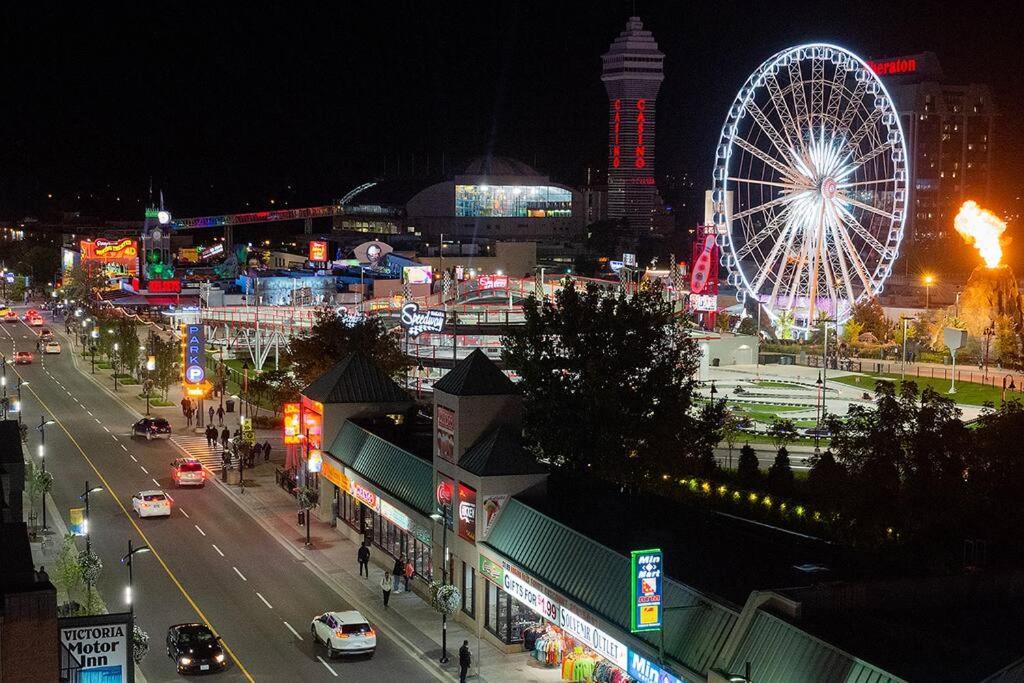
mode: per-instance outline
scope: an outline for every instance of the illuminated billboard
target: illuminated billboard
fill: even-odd
[[[403,267],[402,280],[404,284],[430,284],[432,281],[432,267],[428,265],[426,266],[409,266]]]
[[[325,241],[309,241],[309,253],[308,260],[315,263],[318,262],[325,262],[329,260],[328,255],[328,243]]]
[[[108,277],[138,276],[139,272],[138,253],[138,241],[132,238],[110,239],[99,238],[95,240],[80,240],[81,264],[90,271],[100,270]]]
[[[570,190],[552,186],[491,185],[455,185],[455,215],[459,217],[510,217],[523,218],[572,217],[572,194]]]

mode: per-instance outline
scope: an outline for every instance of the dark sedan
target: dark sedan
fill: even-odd
[[[167,631],[167,655],[176,662],[178,673],[194,673],[218,671],[223,670],[227,665],[226,656],[221,645],[219,637],[214,635],[206,625],[198,623],[185,623],[172,626]]]
[[[171,434],[171,427],[167,420],[163,418],[143,418],[135,423],[132,427],[132,436],[142,436],[149,440],[156,438],[169,438]]]

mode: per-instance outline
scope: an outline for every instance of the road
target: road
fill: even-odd
[[[119,563],[130,538],[136,546],[147,544],[153,552],[136,555],[133,568],[137,623],[150,635],[150,651],[140,667],[150,683],[180,679],[171,660],[166,656],[164,641],[169,624],[204,620],[222,637],[232,663],[219,680],[332,680],[338,677],[364,681],[431,680],[437,671],[378,627],[378,648],[374,658],[326,661],[322,647],[314,647],[309,631],[310,619],[323,611],[351,609],[347,602],[213,484],[200,489],[172,489],[169,464],[181,454],[171,442],[131,439],[128,428],[138,418],[134,411],[75,367],[71,341],[63,337],[63,324],[47,322],[64,347],[60,355],[37,356],[32,365],[7,366],[7,390],[14,394],[18,376],[29,385],[22,388],[23,419],[34,428],[42,417],[57,421],[45,429],[46,468],[55,476],[52,498],[66,520],[69,508],[85,505],[78,500],[87,485],[105,487],[90,497],[91,545],[104,564],[98,588],[112,612],[124,609],[127,569]],[[151,488],[164,488],[174,500],[172,515],[164,519],[136,519],[131,513],[131,494]],[[0,323],[0,349],[10,360],[14,350],[36,351],[36,330],[23,323]],[[28,451],[38,460],[39,429],[30,428]],[[79,359],[87,373],[90,364]]]

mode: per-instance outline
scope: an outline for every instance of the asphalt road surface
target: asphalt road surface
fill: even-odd
[[[46,312],[47,324],[64,347],[60,355],[36,356],[32,365],[7,366],[7,393],[15,394],[19,376],[22,380],[22,417],[29,427],[28,451],[38,460],[40,416],[57,421],[45,428],[45,464],[55,478],[52,498],[66,521],[69,508],[85,506],[79,499],[87,484],[105,489],[90,496],[91,546],[104,562],[98,588],[110,611],[124,611],[128,569],[120,563],[129,543],[149,546],[154,552],[134,555],[135,620],[150,636],[150,652],[140,665],[149,683],[179,679],[173,661],[166,656],[165,641],[168,625],[204,620],[223,638],[231,665],[217,680],[300,680],[421,681],[434,679],[437,671],[378,627],[378,650],[373,658],[327,661],[323,646],[315,646],[310,635],[310,620],[322,611],[351,609],[347,602],[213,484],[200,489],[173,489],[169,463],[182,454],[170,441],[133,439],[128,432],[137,415],[73,365],[74,346],[64,335],[63,323],[50,321]],[[136,491],[163,488],[174,500],[171,517],[138,519],[132,514],[131,497]],[[15,349],[36,352],[37,329],[23,323],[0,323],[0,351],[10,360]],[[88,372],[88,359],[76,361]]]

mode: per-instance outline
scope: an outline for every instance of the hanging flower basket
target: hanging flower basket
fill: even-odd
[[[441,584],[435,581],[430,584],[431,606],[437,612],[444,615],[449,616],[455,613],[459,608],[461,604],[461,595],[458,589],[455,585],[447,584]]]

